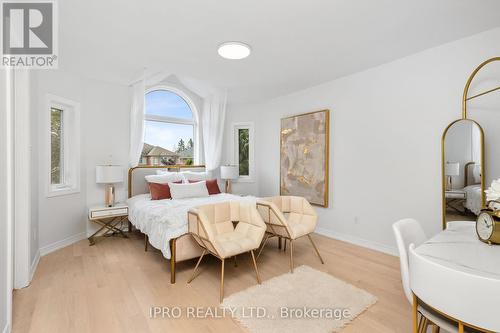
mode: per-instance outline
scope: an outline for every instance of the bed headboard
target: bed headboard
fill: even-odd
[[[150,175],[155,174],[157,170],[168,170],[173,172],[184,171],[194,171],[199,172],[206,171],[204,165],[176,165],[154,166],[141,165],[136,167],[130,168],[128,172],[128,199],[135,195],[149,193],[149,188],[145,178],[146,175]]]
[[[475,162],[469,162],[465,164],[464,169],[464,187],[470,185],[480,184],[481,182],[481,175],[477,176],[474,173],[476,168],[480,167],[480,164],[479,164]]]

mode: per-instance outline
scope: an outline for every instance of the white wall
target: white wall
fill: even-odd
[[[472,162],[472,122],[468,121],[462,121],[454,124],[447,132],[445,143],[445,161],[451,163],[459,163],[459,170],[460,174],[457,176],[452,176],[452,189],[460,189],[464,187],[465,176],[464,173],[466,163]]]
[[[12,183],[13,175],[13,114],[9,102],[12,101],[11,89],[6,89],[14,83],[7,78],[7,74],[4,69],[0,69],[0,222],[0,326],[0,331],[8,333],[11,320],[12,271],[12,231],[14,203],[12,199],[14,195]]]
[[[442,133],[447,124],[461,116],[461,96],[465,82],[472,70],[483,60],[500,54],[500,29],[495,29],[475,36],[438,47],[371,69],[263,103],[230,107],[226,127],[226,139],[231,138],[230,127],[233,121],[255,121],[257,184],[237,184],[234,188],[236,192],[272,195],[279,193],[279,139],[280,117],[328,108],[331,112],[330,191],[330,207],[326,209],[318,208],[320,219],[318,230],[329,235],[392,253],[396,252],[391,226],[396,220],[407,217],[414,217],[421,221],[430,236],[441,228],[441,152],[440,143]],[[489,109],[490,120],[485,127],[487,144],[494,135],[499,136],[500,117],[499,102],[496,115]],[[227,147],[224,160],[229,162],[232,152]],[[495,171],[500,176],[499,163]],[[226,141],[226,147],[231,145]]]
[[[37,164],[32,165],[38,172],[38,196],[39,242],[42,254],[87,237],[87,207],[103,203],[103,189],[95,183],[95,165],[105,163],[116,163],[126,166],[128,158],[129,106],[129,98],[128,87],[111,84],[85,79],[68,72],[58,71],[38,71],[34,76],[37,104],[38,144],[32,148],[39,152]],[[41,121],[40,113],[46,111],[45,99],[46,94],[51,94],[80,103],[81,151],[81,181],[79,193],[47,198],[45,180],[47,178],[41,166],[46,160],[48,146],[44,142],[46,129]],[[124,199],[126,186],[122,184],[117,187],[118,199]],[[88,226],[91,231],[93,226]]]

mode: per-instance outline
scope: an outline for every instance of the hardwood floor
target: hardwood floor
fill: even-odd
[[[195,260],[179,263],[177,271],[177,283],[171,286],[168,261],[157,251],[144,252],[142,235],[134,234],[130,239],[110,238],[99,241],[91,248],[85,240],[42,257],[30,287],[14,291],[14,305],[13,332],[191,332],[247,332],[230,318],[192,319],[183,318],[177,319],[150,318],[150,307],[155,306],[193,306],[214,307],[218,305],[220,263],[214,258],[205,258],[200,267],[202,272],[189,286],[186,282],[195,266]],[[360,332],[411,332],[411,309],[403,293],[400,278],[398,258],[317,235],[313,236],[326,263],[322,266],[307,238],[299,239],[294,245],[295,266],[306,264],[368,291],[378,297],[378,302],[357,318],[341,332],[347,333]],[[249,255],[240,255],[237,266],[226,264],[225,291],[226,296],[254,285],[256,282]],[[289,272],[288,254],[278,250],[274,240],[269,242],[258,262],[261,278],[265,280]]]

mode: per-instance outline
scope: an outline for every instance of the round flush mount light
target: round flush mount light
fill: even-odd
[[[250,46],[244,43],[240,42],[225,42],[219,46],[218,50],[218,54],[222,57],[226,59],[236,60],[243,59],[249,56],[251,52]]]

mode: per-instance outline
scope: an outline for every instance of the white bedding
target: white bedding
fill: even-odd
[[[466,192],[466,199],[464,205],[465,209],[466,208],[472,212],[477,215],[479,215],[481,208],[481,186],[479,185],[471,185],[467,186],[462,190]]]
[[[251,196],[243,197],[230,194],[222,193],[215,195],[211,195],[208,197],[180,199],[172,200],[168,199],[162,200],[151,200],[150,194],[145,194],[137,195],[127,200],[129,211],[129,221],[138,229],[142,232],[148,235],[150,244],[154,247],[162,251],[165,258],[170,259],[171,255],[170,251],[169,242],[172,239],[187,233],[188,229],[187,222],[187,212],[194,207],[206,204],[229,201],[241,201],[255,203],[256,198]]]

